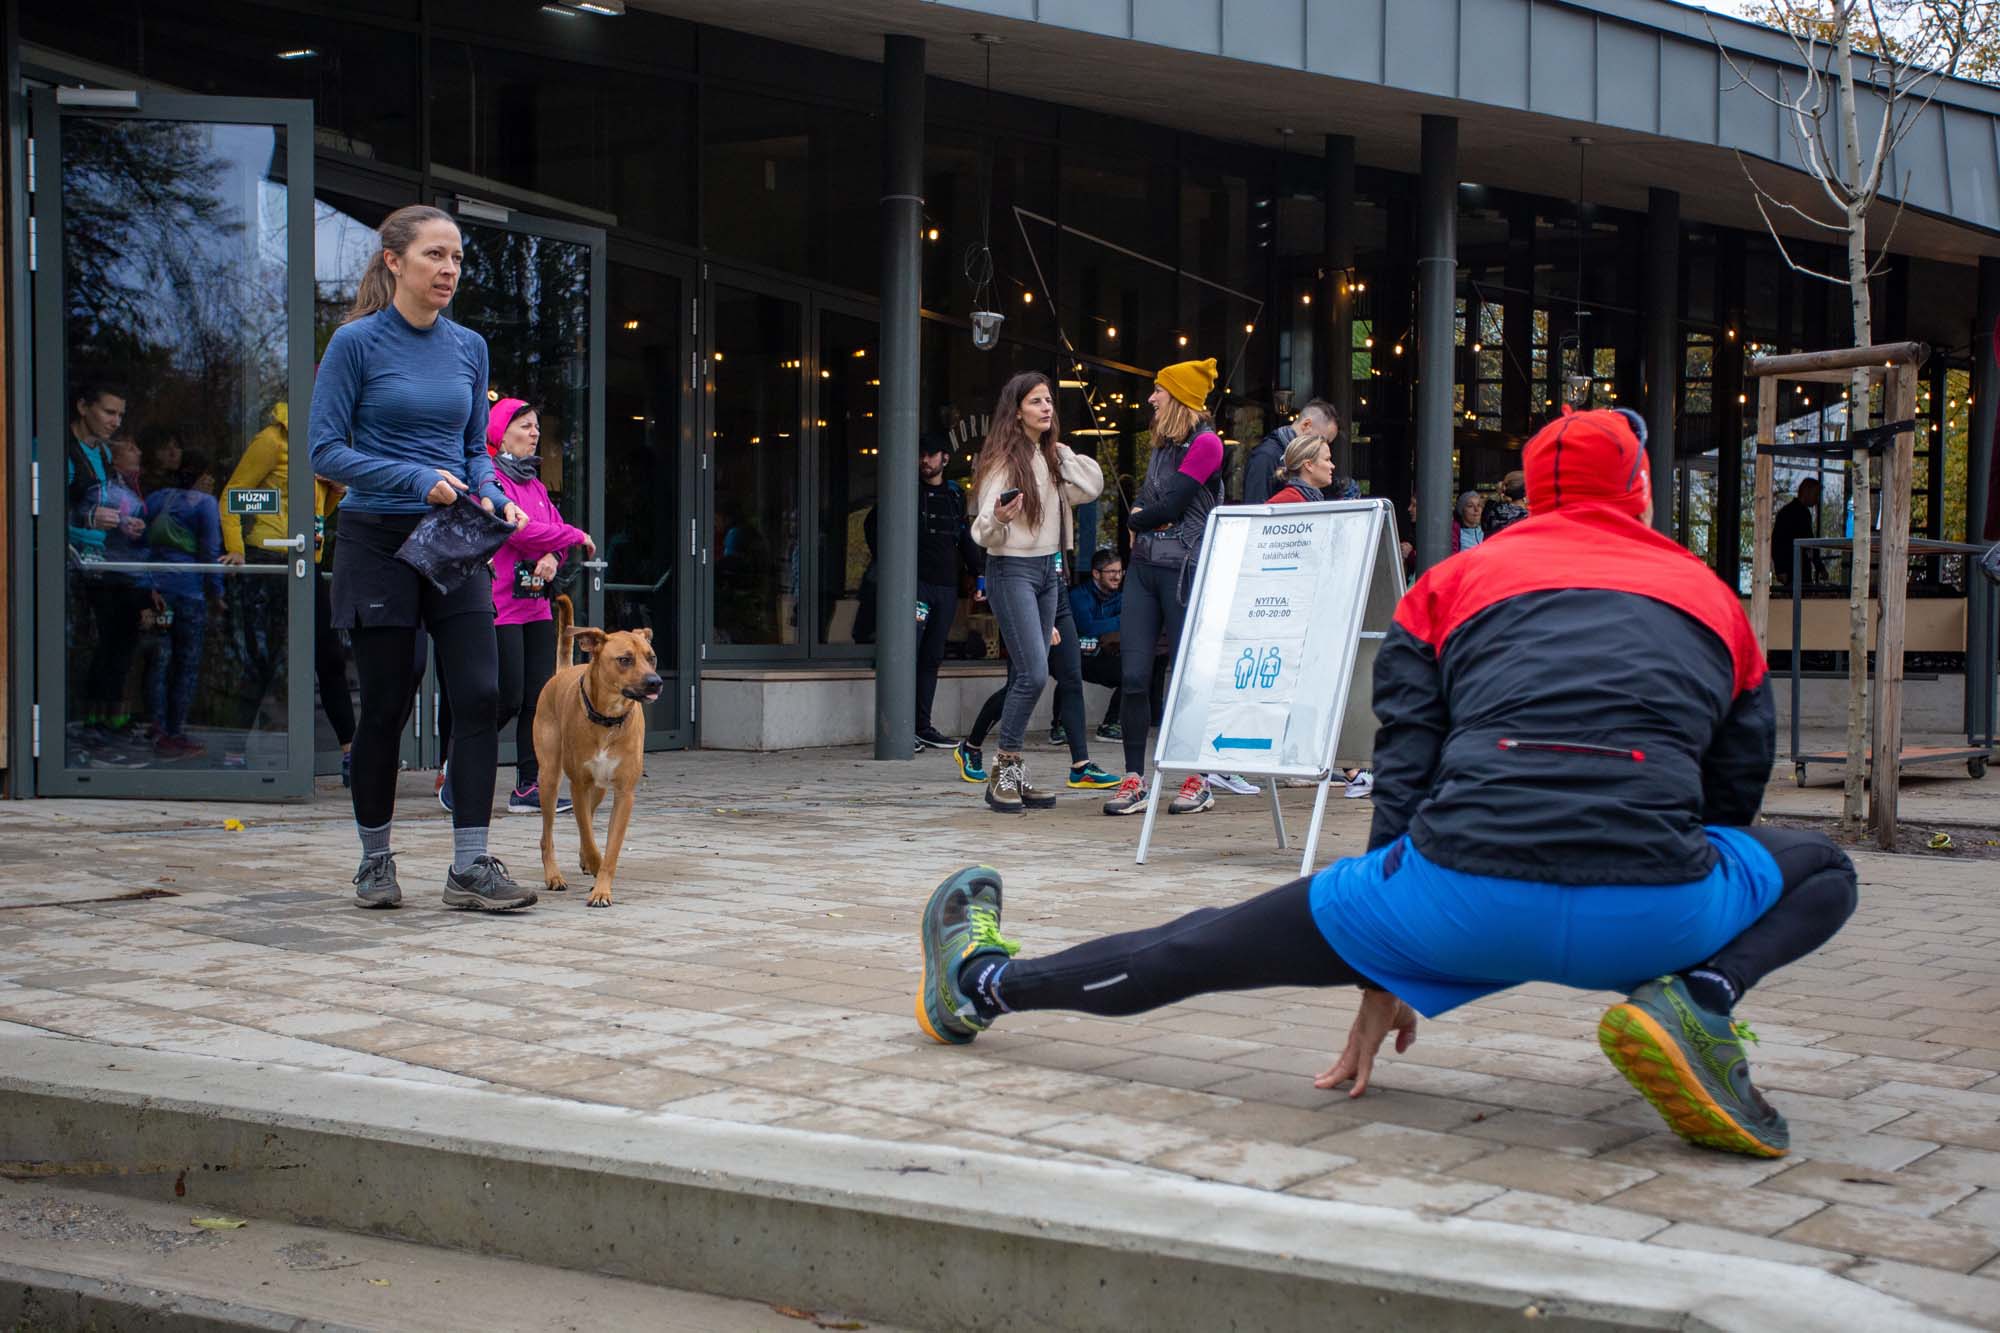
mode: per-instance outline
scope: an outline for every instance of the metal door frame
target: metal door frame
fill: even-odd
[[[602,533],[604,518],[603,489],[605,406],[607,234],[603,228],[558,220],[474,196],[441,193],[435,202],[463,225],[468,224],[586,246],[591,252],[589,308],[588,388],[590,399],[584,446],[584,521],[579,525],[595,536]],[[419,753],[426,767],[437,767],[442,751],[442,738],[435,733],[437,688],[434,660],[426,662],[424,687],[419,693],[429,713],[420,723]],[[596,568],[577,580],[571,592],[577,624],[595,624],[601,621],[603,570]],[[500,763],[503,770],[515,762],[513,742],[502,738]]]
[[[48,452],[36,462],[36,490],[39,495],[42,461],[51,465],[50,496],[60,495],[58,461],[67,455],[69,365],[63,304],[62,120],[71,117],[275,126],[285,130],[287,205],[287,333],[289,436],[297,442],[309,439],[313,357],[312,301],[314,268],[313,177],[315,145],[311,101],[134,93],[136,106],[59,105],[60,89],[40,89],[31,94],[31,130],[38,144],[31,201],[35,250],[33,370],[35,433]],[[45,514],[37,509],[35,746],[51,741],[36,765],[37,795],[269,801],[310,799],[313,787],[313,587],[293,563],[287,580],[287,767],[271,772],[192,768],[72,770],[66,764],[68,574],[61,509],[53,498]],[[290,449],[286,515],[310,567],[313,479],[308,448]]]
[[[648,752],[694,748],[698,734],[701,650],[707,593],[706,556],[713,523],[702,490],[707,477],[707,450],[701,446],[706,401],[698,401],[697,390],[706,385],[699,265],[693,258],[674,251],[637,244],[619,244],[615,262],[671,278],[681,286],[677,317],[685,334],[685,360],[678,368],[679,430],[674,456],[679,500],[673,519],[675,530],[689,532],[690,549],[676,552],[672,579],[679,589],[675,610],[678,653],[674,667],[689,694],[677,728],[647,730],[645,747]],[[608,546],[610,532],[593,530]],[[619,572],[611,569],[605,573],[614,580]]]

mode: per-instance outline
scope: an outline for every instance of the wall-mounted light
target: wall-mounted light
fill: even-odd
[[[937,242],[940,237],[939,229],[935,227],[930,227],[926,233],[926,239],[930,242]]]
[[[623,322],[623,328],[627,331],[637,331],[641,326],[640,320],[635,319],[631,319]]]

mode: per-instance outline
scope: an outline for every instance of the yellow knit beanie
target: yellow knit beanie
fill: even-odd
[[[1208,397],[1212,391],[1218,374],[1217,361],[1212,357],[1197,361],[1189,361],[1173,364],[1161,370],[1156,377],[1157,384],[1165,389],[1177,401],[1196,412],[1205,411]]]

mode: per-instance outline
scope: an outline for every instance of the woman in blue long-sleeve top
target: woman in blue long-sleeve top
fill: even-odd
[[[429,632],[452,704],[451,773],[454,792],[454,853],[443,900],[451,907],[503,910],[534,904],[536,893],[514,882],[486,848],[497,762],[497,654],[490,572],[476,573],[448,595],[394,555],[432,506],[448,505],[468,491],[518,527],[527,519],[498,486],[486,447],[489,370],[487,343],[479,334],[445,317],[463,265],[463,240],[450,214],[425,206],[408,206],[386,218],[347,319],[328,342],[315,383],[309,433],[313,472],[349,488],[339,513],[332,584],[332,625],[351,632],[361,702],[351,757],[352,797],[363,857],[355,878],[359,906],[389,908],[402,902],[391,843],[400,728],[416,681],[418,626]]]

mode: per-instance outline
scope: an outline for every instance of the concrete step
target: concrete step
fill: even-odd
[[[319,1228],[253,1219],[236,1229],[203,1229],[193,1223],[201,1211],[179,1204],[133,1200],[44,1182],[0,1183],[0,1327],[38,1330],[141,1329],[154,1333],[206,1330],[396,1330],[400,1333],[455,1333],[463,1329],[504,1330],[643,1329],[669,1333],[791,1333],[818,1327],[864,1327],[846,1315],[821,1311],[781,1312],[770,1305],[663,1288],[645,1283]],[[882,1324],[867,1324],[875,1333],[894,1333]]]
[[[1485,1329],[1526,1316],[1555,1331],[1627,1328],[1818,1333],[1830,1308],[1872,1333],[1955,1328],[1903,1301],[1819,1270],[1505,1224],[1281,1195],[1122,1167],[1048,1161],[920,1143],[882,1143],[808,1131],[57,1039],[0,1035],[0,1175],[170,1204],[179,1216],[223,1213],[518,1258],[566,1270],[927,1328],[1093,1330]]]

